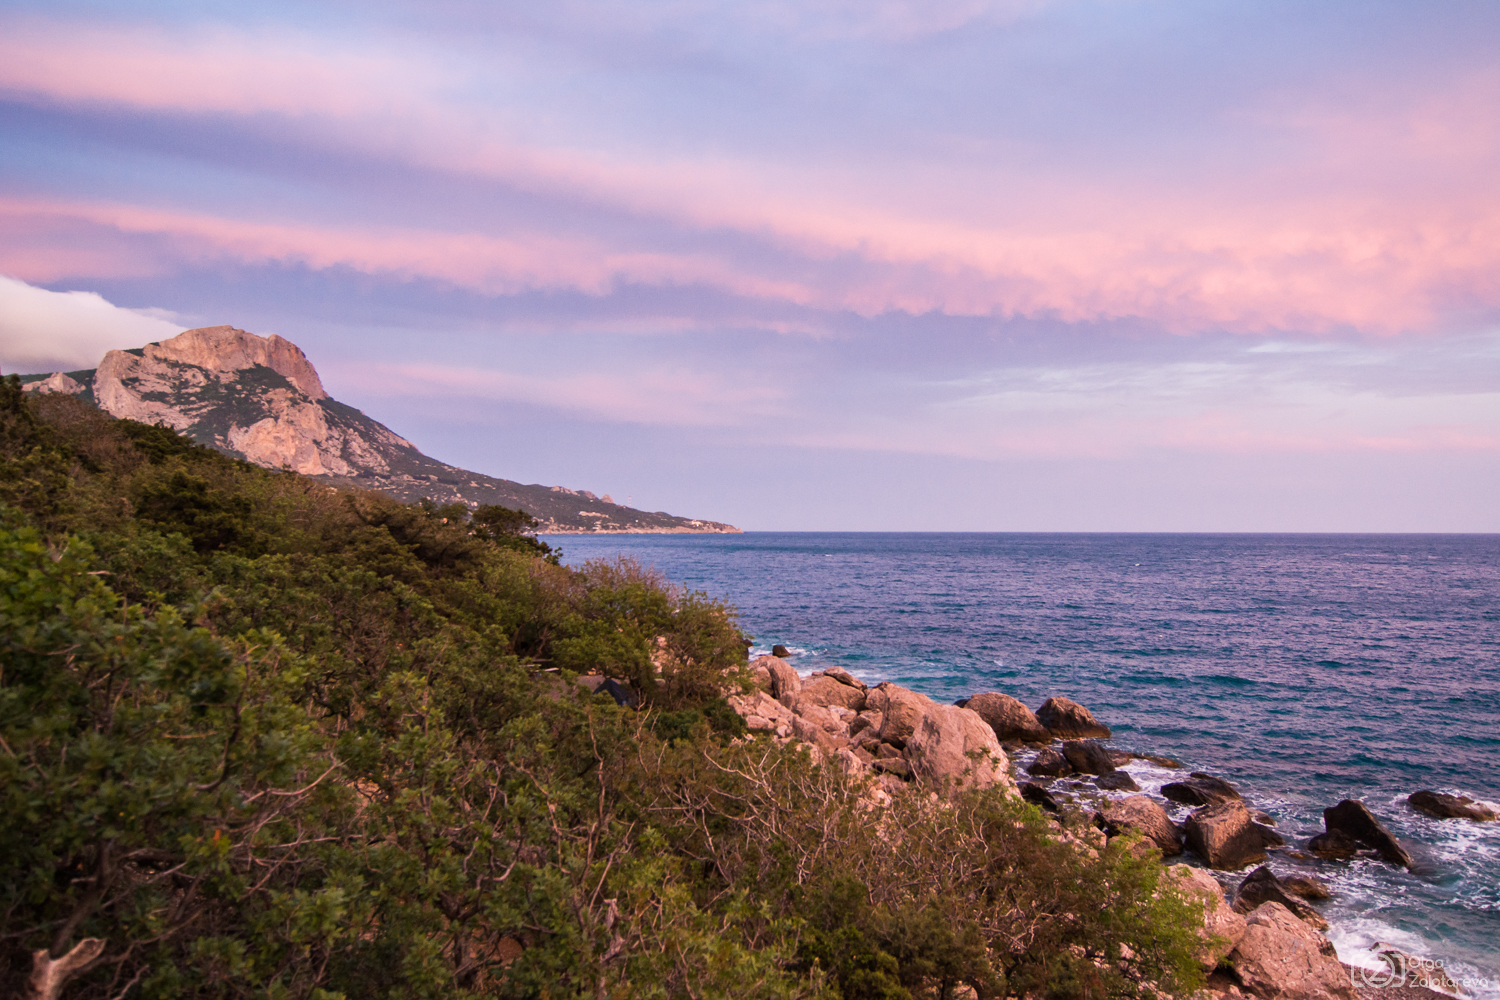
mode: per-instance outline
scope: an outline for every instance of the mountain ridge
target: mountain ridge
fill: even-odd
[[[107,351],[97,368],[20,376],[23,390],[79,396],[114,416],[151,424],[164,424],[226,454],[266,467],[284,468],[338,485],[381,491],[407,503],[426,497],[438,503],[494,504],[521,509],[535,518],[540,533],[739,533],[739,529],[725,523],[633,509],[587,491],[499,479],[438,461],[363,412],[330,397],[311,362],[297,345],[274,334],[267,337],[223,325],[193,329],[141,348]]]

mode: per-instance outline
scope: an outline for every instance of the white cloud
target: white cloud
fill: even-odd
[[[116,306],[94,292],[75,291],[52,292],[0,274],[0,371],[30,373],[94,368],[107,350],[138,347],[180,334],[184,325],[172,314],[159,309],[134,310]]]

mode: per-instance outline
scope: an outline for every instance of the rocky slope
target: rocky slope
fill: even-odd
[[[165,424],[223,452],[271,468],[284,468],[339,484],[383,491],[408,503],[426,496],[440,503],[497,504],[520,509],[536,517],[542,532],[702,533],[739,531],[731,525],[629,508],[589,492],[498,479],[451,466],[424,455],[415,446],[365,414],[328,396],[311,362],[297,346],[278,336],[262,337],[227,325],[189,330],[176,337],[138,349],[109,351],[95,370],[20,376],[25,390],[79,395],[115,416],[152,424]]]

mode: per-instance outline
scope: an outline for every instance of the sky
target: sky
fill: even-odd
[[[288,338],[307,351],[332,395],[371,414],[436,458],[494,476],[608,493],[635,506],[766,530],[1175,531],[1500,531],[1500,4],[1206,0],[656,0],[264,2],[0,0],[0,371],[92,368],[104,352],[219,323]]]

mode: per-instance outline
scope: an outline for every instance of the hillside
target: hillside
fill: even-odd
[[[424,455],[414,445],[359,410],[330,398],[311,362],[296,345],[275,335],[264,337],[225,325],[186,331],[176,337],[138,349],[109,351],[96,369],[20,376],[26,391],[75,395],[118,417],[167,426],[221,452],[269,468],[284,468],[334,484],[382,491],[405,503],[428,497],[441,504],[461,502],[472,508],[490,503],[524,510],[536,518],[541,532],[704,533],[738,532],[732,525],[630,508],[581,490],[515,482],[461,469]]]

